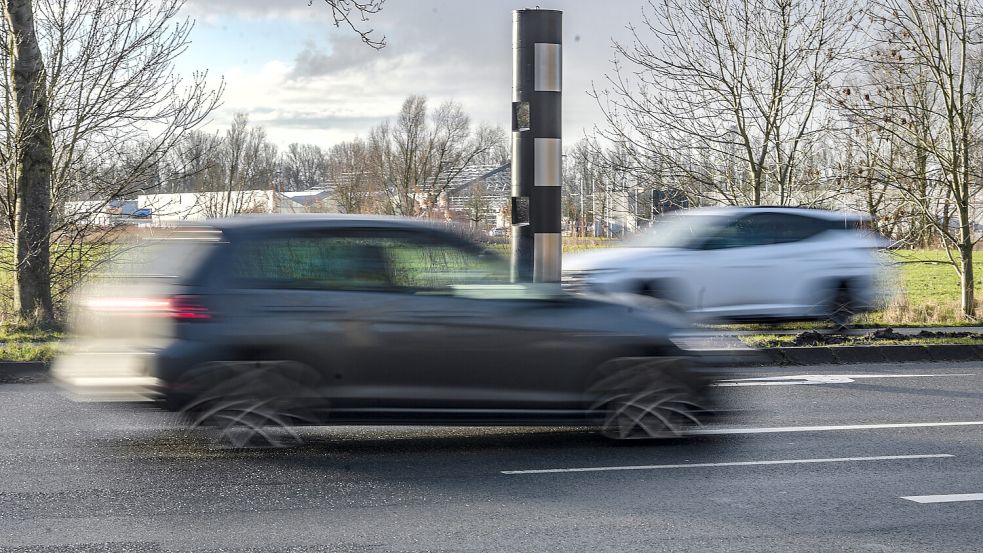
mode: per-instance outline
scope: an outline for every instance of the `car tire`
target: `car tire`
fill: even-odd
[[[833,292],[829,305],[828,314],[828,320],[838,332],[848,330],[852,321],[856,314],[854,306],[853,295],[846,284],[842,284]]]
[[[191,428],[203,429],[212,443],[218,446],[238,449],[260,447],[283,447],[299,445],[304,442],[293,428],[299,425],[316,423],[324,406],[317,373],[307,364],[287,360],[265,360],[261,361],[222,361],[205,364],[189,372],[183,380],[182,388],[194,391],[191,400],[181,408],[180,414]]]
[[[677,311],[684,312],[685,310],[683,306],[676,298],[675,294],[672,293],[672,286],[669,282],[660,280],[654,281],[646,281],[638,284],[638,292],[639,294],[659,301],[665,305]]]
[[[707,378],[691,373],[688,369],[690,360],[678,357],[659,358],[623,358],[610,361],[599,368],[595,381],[588,389],[592,422],[603,436],[616,440],[660,439],[680,437],[690,430],[701,427],[713,412],[709,399],[709,382]]]

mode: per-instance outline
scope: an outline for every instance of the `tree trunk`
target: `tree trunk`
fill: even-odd
[[[960,246],[961,278],[961,305],[963,313],[967,318],[971,318],[975,317],[974,278],[974,274],[972,262],[973,252],[971,244],[969,247]]]
[[[758,169],[752,168],[752,174],[751,172],[752,181],[753,205],[761,205],[762,197],[762,190],[763,172],[759,165]]]
[[[10,33],[9,41],[14,102],[17,108],[16,150],[17,154],[16,186],[17,196],[15,240],[16,244],[15,306],[21,318],[45,325],[51,324],[54,318],[49,268],[50,212],[50,184],[53,160],[44,67],[34,25],[32,0],[3,0]]]
[[[958,217],[960,224],[958,251],[960,255],[961,299],[961,305],[963,313],[966,318],[971,319],[975,317],[974,281],[973,260],[973,248],[974,244],[968,203],[968,199],[961,202],[958,208]]]

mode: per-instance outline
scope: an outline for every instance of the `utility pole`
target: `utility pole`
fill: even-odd
[[[525,9],[513,11],[512,172],[512,280],[516,282],[561,282],[561,193],[562,171],[561,119],[562,12],[553,10]]]

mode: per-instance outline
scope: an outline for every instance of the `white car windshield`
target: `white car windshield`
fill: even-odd
[[[653,227],[625,241],[625,245],[631,247],[696,249],[731,218],[726,216],[702,214],[688,214],[686,215],[668,215],[657,220]]]

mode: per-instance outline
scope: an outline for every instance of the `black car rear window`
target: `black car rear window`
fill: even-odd
[[[173,279],[183,279],[190,278],[206,259],[214,246],[220,242],[221,234],[213,229],[196,229],[171,232],[152,238],[129,242],[119,242],[113,245],[107,261],[95,272],[97,276],[122,280],[152,278]]]

